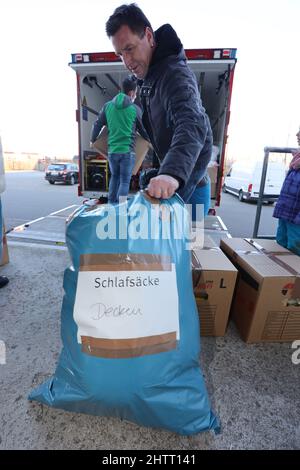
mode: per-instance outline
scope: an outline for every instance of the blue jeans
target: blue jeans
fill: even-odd
[[[279,218],[278,223],[278,227],[277,231],[276,238],[277,243],[284,247],[300,256],[300,225],[295,224]]]
[[[196,217],[197,213],[196,208],[198,204],[202,204],[204,207],[204,215],[205,217],[208,213],[210,206],[210,198],[211,194],[210,187],[210,180],[208,176],[206,176],[207,180],[206,184],[200,187],[196,187],[196,188],[188,201],[188,204],[192,205],[192,221],[196,221]]]
[[[201,152],[201,158],[198,158],[190,177],[183,188],[181,188],[177,191],[180,196],[184,202],[188,202],[197,188],[198,184],[202,179],[206,173],[206,168],[210,160],[212,151],[212,144],[213,142],[211,134],[209,134],[206,139],[204,146]]]
[[[111,175],[110,179],[108,201],[111,203],[115,203],[119,202],[119,197],[127,197],[129,190],[130,182],[135,161],[135,153],[109,153],[108,158]]]

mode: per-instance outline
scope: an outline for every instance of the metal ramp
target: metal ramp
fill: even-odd
[[[34,220],[16,227],[7,233],[7,237],[8,241],[15,241],[24,242],[66,246],[65,237],[66,220],[80,205],[73,205],[52,213],[47,216]],[[227,228],[219,216],[208,215],[204,220],[204,229],[206,234],[208,234],[219,246],[220,239],[223,238],[231,237]]]
[[[52,213],[47,216],[31,221],[16,227],[7,233],[7,237],[8,241],[17,241],[22,242],[61,245],[65,245],[65,229],[67,217],[73,213],[75,209],[79,207],[78,205],[73,205]]]

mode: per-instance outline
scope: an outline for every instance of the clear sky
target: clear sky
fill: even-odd
[[[253,0],[249,2],[238,0],[168,0],[160,1],[141,0],[136,2],[144,11],[155,29],[167,22],[172,25],[186,48],[197,48],[232,47],[238,49],[229,134],[228,157],[233,158],[259,158],[263,153],[264,146],[296,146],[295,135],[300,124],[300,0]],[[76,87],[75,72],[67,66],[73,52],[97,52],[113,50],[105,34],[105,23],[111,13],[123,1],[107,0],[0,0],[0,130],[5,151],[37,152],[49,156],[72,156],[77,154],[77,126],[75,120],[76,98]]]

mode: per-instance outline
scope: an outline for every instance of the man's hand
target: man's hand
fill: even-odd
[[[94,146],[94,142],[91,142],[90,140],[90,148],[93,148]]]
[[[174,178],[168,175],[158,175],[150,180],[149,184],[147,189],[150,196],[155,198],[159,198],[166,199],[171,198],[179,187],[179,182]]]

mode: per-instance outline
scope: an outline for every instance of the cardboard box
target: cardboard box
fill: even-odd
[[[287,250],[272,240],[231,238],[221,240],[221,248],[235,265],[239,271],[237,286],[232,306],[232,315],[241,336],[247,343],[262,342],[281,342],[292,341],[300,338],[300,257]]]
[[[200,323],[200,331],[202,336],[224,336],[226,329],[234,290],[237,276],[237,270],[219,248],[211,237],[205,234],[203,248],[194,247],[192,251],[192,269],[194,292],[199,313]]]
[[[150,144],[138,134],[136,135],[135,152],[136,157],[135,164],[132,174],[136,175],[139,170],[148,151],[150,147]],[[107,157],[108,150],[107,147],[107,140],[108,134],[106,125],[104,126],[99,134],[98,139],[94,143],[92,147],[105,157]]]
[[[0,266],[2,266],[9,263],[9,256],[8,251],[7,238],[5,234],[5,225],[3,228],[4,235],[3,233],[3,238],[2,243],[3,241],[2,252],[2,257],[0,260]]]
[[[219,167],[217,163],[215,162],[210,162],[207,169],[207,172],[210,178],[211,184],[211,198],[215,198],[216,196],[217,183],[218,175],[218,169]]]

